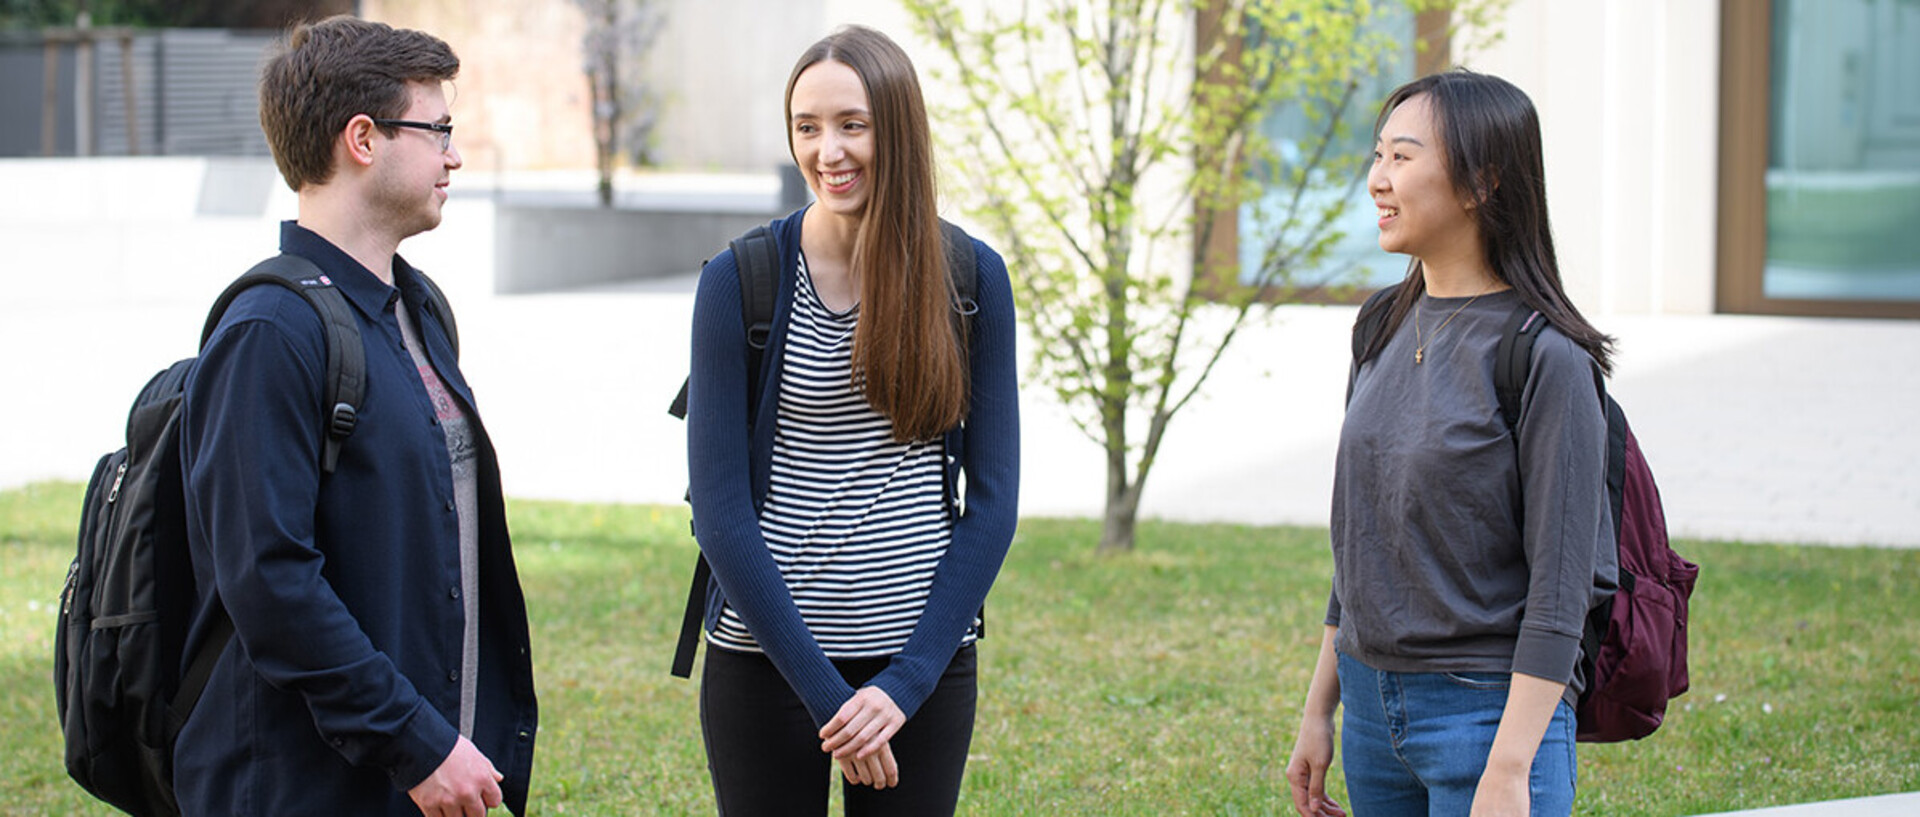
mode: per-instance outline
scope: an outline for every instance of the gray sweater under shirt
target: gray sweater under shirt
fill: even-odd
[[[1596,382],[1598,367],[1588,353],[1549,325],[1534,347],[1517,433],[1509,429],[1500,412],[1493,381],[1495,350],[1519,295],[1510,289],[1477,299],[1421,297],[1425,363],[1415,364],[1415,317],[1412,310],[1382,352],[1359,369],[1342,428],[1333,491],[1331,534],[1335,573],[1325,622],[1338,628],[1335,648],[1378,670],[1398,672],[1517,672],[1569,684],[1568,702],[1578,695],[1576,672],[1584,618],[1606,594],[1595,590],[1597,573],[1613,584],[1612,527],[1604,483],[1605,417]],[[1609,548],[1596,563],[1597,546],[1604,541]]]

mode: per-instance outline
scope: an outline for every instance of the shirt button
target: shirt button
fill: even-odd
[[[453,500],[448,500],[445,504],[445,509],[450,512],[455,510],[455,504]]]
[[[451,588],[450,589],[449,594],[451,599],[458,599],[460,596],[460,588],[456,586]]]
[[[449,682],[457,682],[459,678],[459,674],[458,670],[453,670],[448,672],[448,678]]]

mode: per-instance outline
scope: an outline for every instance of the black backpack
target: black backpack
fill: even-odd
[[[1607,416],[1606,484],[1618,558],[1617,588],[1609,600],[1590,612],[1583,631],[1580,673],[1588,681],[1576,705],[1576,739],[1585,742],[1612,742],[1643,738],[1661,726],[1668,701],[1689,689],[1687,662],[1688,603],[1700,568],[1671,550],[1657,485],[1621,408],[1606,392],[1604,382],[1596,375]],[[1503,418],[1510,428],[1517,428],[1534,343],[1548,323],[1540,313],[1521,303],[1508,318],[1495,354],[1495,387]],[[1353,372],[1375,336],[1382,330],[1396,285],[1375,292],[1362,307],[1352,333]]]
[[[742,323],[748,340],[749,409],[750,413],[764,352],[771,333],[780,265],[777,244],[768,225],[760,225],[728,242],[737,266],[742,302]],[[683,678],[689,678],[704,618],[711,569],[703,553],[697,558],[670,674]],[[976,261],[971,238],[960,228],[942,219],[940,224],[946,251],[948,270],[956,298],[955,310],[962,320],[976,312]],[[687,385],[685,381],[668,409],[671,415],[684,421],[687,411]]]
[[[187,358],[156,374],[139,393],[128,416],[126,446],[99,459],[85,491],[75,557],[67,574],[58,615],[54,663],[54,680],[69,775],[92,795],[134,816],[179,814],[172,782],[174,738],[194,707],[234,628],[223,611],[183,673],[184,645],[197,591],[187,547],[178,411],[194,358]],[[207,317],[200,342],[203,349],[229,305],[243,291],[257,285],[278,285],[299,293],[319,312],[327,340],[326,405],[323,473],[332,473],[342,443],[353,431],[365,384],[365,361],[359,326],[348,302],[316,266],[301,257],[283,254],[258,264],[224,290]],[[457,354],[457,331],[443,293],[423,274],[430,296],[424,308],[443,325]]]

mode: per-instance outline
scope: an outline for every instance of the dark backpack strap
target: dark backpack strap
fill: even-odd
[[[693,575],[683,616],[682,624],[670,673],[675,677],[686,678],[690,675],[704,618],[707,593],[711,577],[711,567],[702,553],[698,558]]]
[[[424,306],[425,311],[439,322],[448,338],[456,359],[460,353],[460,340],[456,321],[453,312],[444,292],[432,278],[416,269],[413,274],[423,285],[428,297]]]
[[[1531,352],[1537,338],[1548,322],[1544,317],[1527,305],[1521,303],[1510,315],[1496,351],[1494,378],[1497,396],[1503,417],[1509,428],[1518,429],[1522,399],[1530,370]]]
[[[729,242],[734,257],[741,294],[742,324],[746,331],[748,344],[749,399],[756,386],[761,357],[770,336],[778,278],[777,250],[771,230],[765,225],[759,225]],[[684,421],[688,410],[688,384],[685,380],[670,406],[669,414]]]
[[[1620,537],[1624,521],[1624,510],[1627,449],[1630,432],[1622,408],[1605,392],[1603,376],[1596,369],[1595,378],[1605,405],[1608,432],[1606,477],[1610,510],[1616,538]],[[1619,590],[1629,593],[1633,592],[1636,579],[1624,564],[1618,567],[1617,584]]]
[[[742,322],[747,332],[747,340],[750,350],[749,373],[759,372],[760,355],[765,350],[771,333],[779,267],[776,255],[777,249],[772,232],[762,224],[729,242],[737,265],[742,302]]]
[[[767,226],[761,225],[730,241],[741,292],[742,322],[748,345],[748,406],[758,385],[763,355],[769,341],[777,296],[779,268],[775,238]],[[675,677],[689,678],[704,619],[707,595],[711,579],[711,567],[702,553],[698,558],[689,590],[671,670]],[[674,417],[685,419],[688,384],[684,382],[669,411]]]
[[[209,679],[219,656],[233,636],[234,628],[231,618],[222,604],[215,603],[216,616],[200,648],[180,680],[179,685],[168,706],[168,735],[173,736],[184,725],[194,709]]]
[[[971,237],[960,228],[952,223],[942,220],[940,223],[950,279],[953,289],[955,311],[963,316],[970,316],[978,312],[977,295],[977,261]]]
[[[319,313],[328,347],[324,388],[325,405],[329,406],[322,462],[322,473],[331,473],[336,465],[340,447],[353,431],[357,420],[357,409],[365,393],[365,358],[358,323],[346,299],[314,264],[298,255],[282,254],[259,263],[230,285],[217,300],[204,325],[201,343],[203,349],[234,299],[247,289],[260,284],[278,285],[298,293]]]
[[[1399,286],[1395,284],[1383,288],[1370,295],[1363,303],[1357,314],[1351,337],[1351,357],[1346,396],[1346,400],[1350,402],[1358,369],[1366,350],[1383,328],[1390,308],[1391,301]]]

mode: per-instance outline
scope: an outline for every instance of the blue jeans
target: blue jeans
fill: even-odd
[[[1504,710],[1511,676],[1505,673],[1403,673],[1378,671],[1345,654],[1337,656],[1342,705],[1341,752],[1351,812],[1355,817],[1447,816],[1468,814]],[[1575,795],[1576,760],[1574,712],[1563,700],[1558,706],[1534,758],[1530,777],[1532,815],[1570,815]]]

